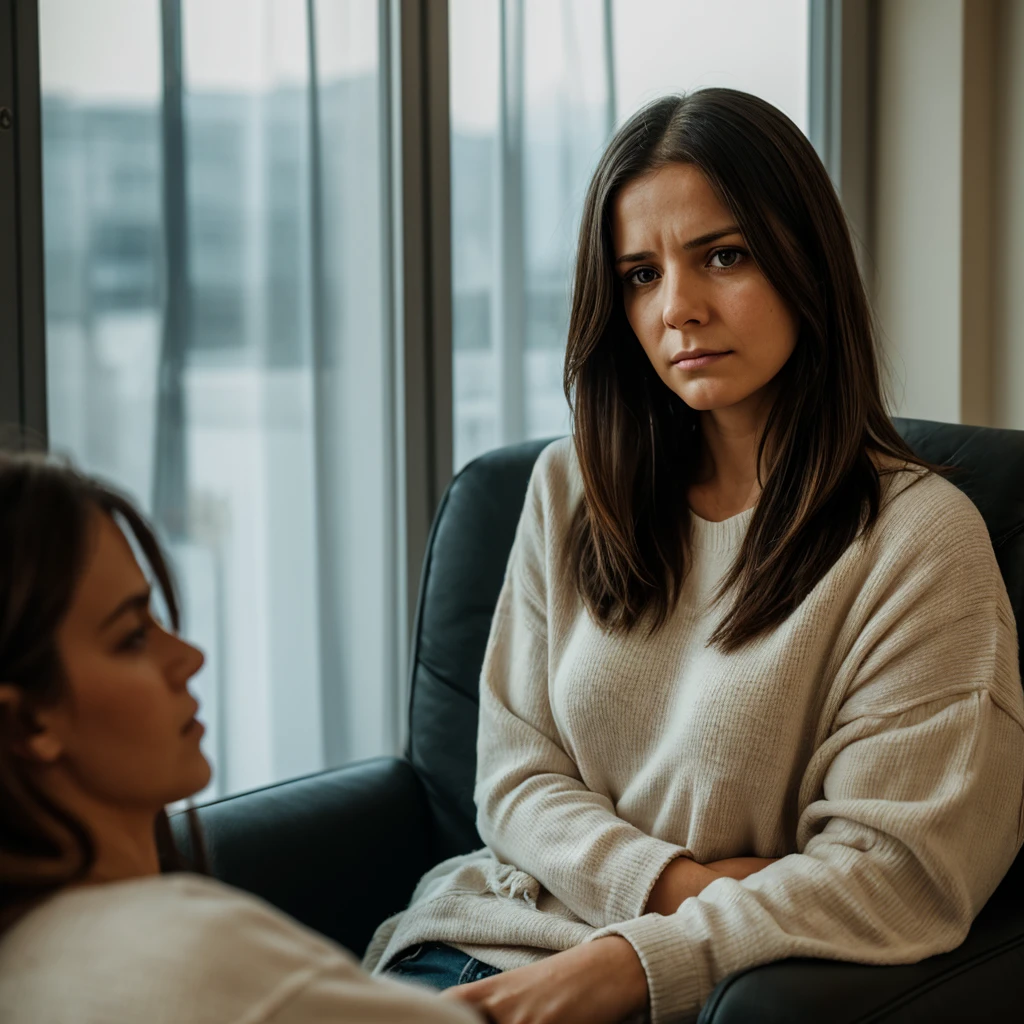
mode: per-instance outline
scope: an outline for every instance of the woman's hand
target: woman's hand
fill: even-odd
[[[535,964],[469,984],[448,988],[441,997],[466,1002],[493,1024],[615,1024],[646,1008],[648,999],[646,974],[629,941],[617,936],[607,936],[551,956]]]
[[[685,856],[670,862],[662,872],[649,895],[644,913],[656,913],[666,916],[675,913],[686,899],[698,895],[706,886],[719,877],[730,877],[739,881],[775,862],[775,858],[739,857],[721,860],[702,865]]]

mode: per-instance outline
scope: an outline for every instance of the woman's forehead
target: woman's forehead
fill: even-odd
[[[124,534],[111,516],[98,510],[90,518],[86,547],[82,566],[65,622],[69,629],[95,632],[113,608],[128,595],[139,592],[149,585]]]
[[[722,204],[700,169],[688,164],[670,164],[628,182],[616,196],[612,212],[613,239],[617,255],[634,250],[644,239],[667,230],[690,239],[719,228],[732,219],[730,211]]]

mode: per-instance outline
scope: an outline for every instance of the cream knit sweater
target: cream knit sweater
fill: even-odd
[[[704,644],[734,595],[712,609],[709,596],[737,553],[754,509],[715,524],[693,516],[694,563],[675,614],[655,635],[608,636],[589,618],[575,590],[567,545],[567,527],[583,490],[569,440],[548,446],[536,463],[495,614],[481,677],[476,798],[483,850],[442,863],[422,878],[409,909],[380,926],[364,963],[381,970],[404,948],[424,940],[444,940],[495,966],[508,970],[607,933],[621,934],[633,945],[647,973],[652,1022],[692,1021],[717,981],[735,970],[794,955],[882,964],[909,963],[957,946],[1024,842],[1024,708],[1012,611],[983,520],[959,488],[931,473],[906,468],[883,477],[883,510],[873,530],[859,536],[796,611],[776,630],[728,656]],[[643,913],[648,894],[665,865],[682,854],[702,863],[740,855],[783,858],[743,881],[720,878],[670,916]]]
[[[365,975],[352,955],[255,898],[200,876],[171,875],[77,888],[58,893],[17,922],[0,939],[0,1020],[5,1024],[413,1024],[481,1024],[478,1015],[423,988]]]

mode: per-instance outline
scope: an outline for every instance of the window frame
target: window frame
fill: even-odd
[[[4,310],[3,343],[0,347],[0,424],[17,426],[35,446],[46,446],[47,425],[41,114],[38,11],[36,0],[0,0],[0,107],[10,113],[10,127],[0,127],[0,310]]]
[[[421,568],[434,515],[452,475],[452,334],[448,31],[448,0],[385,0],[382,9],[389,44],[391,172],[392,330],[397,460],[396,491],[398,571],[396,613],[399,620],[398,636],[408,645],[415,621]],[[405,709],[408,699],[408,646],[399,652],[399,707]]]
[[[378,0],[383,76],[387,180],[387,275],[390,319],[383,342],[390,346],[393,369],[392,422],[397,442],[393,480],[394,580],[396,632],[395,733],[398,749],[406,745],[410,634],[414,625],[421,568],[435,511],[452,477],[453,431],[451,226],[450,217],[449,13],[447,0]],[[0,350],[0,422],[18,425],[45,443],[47,424],[40,76],[38,0],[0,0],[0,95],[0,105],[13,111],[13,129],[0,129],[0,224],[14,228],[0,233],[0,309],[6,310],[5,341]],[[841,193],[864,256],[870,245],[871,95],[875,25],[872,0],[809,0],[809,104],[811,137]],[[161,0],[165,17],[181,0]],[[602,14],[609,20],[609,0],[604,1]]]
[[[876,4],[870,0],[809,0],[809,61],[808,92],[809,136],[830,174],[843,203],[854,237],[857,257],[863,274],[867,271],[873,241],[871,236],[872,208],[873,127],[871,121],[877,28]]]

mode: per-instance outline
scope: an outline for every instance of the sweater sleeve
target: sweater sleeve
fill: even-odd
[[[650,914],[598,931],[592,938],[615,933],[629,940],[647,970],[653,1024],[694,1019],[714,986],[727,974],[773,960],[801,956],[880,964],[911,963],[956,947],[1011,864],[1024,838],[1024,713],[1012,612],[983,523],[971,517],[920,532],[915,551],[885,556],[890,565],[875,591],[879,596],[853,649],[832,728],[814,753],[803,777],[795,852],[742,881],[720,878],[669,916]]]
[[[478,832],[497,858],[531,875],[583,921],[596,928],[641,914],[651,889],[666,864],[688,850],[651,837],[618,817],[609,798],[589,790],[562,740],[551,710],[548,685],[547,607],[549,554],[550,490],[545,484],[543,454],[531,480],[493,620],[481,677],[475,797]]]
[[[203,1008],[182,1004],[173,1019],[204,1023],[229,1021],[250,1024],[337,1024],[343,1022],[430,1024],[480,1024],[480,1017],[467,1007],[440,999],[434,990],[391,979],[375,978],[363,971],[351,953],[258,899],[202,878],[183,886],[191,898],[179,900],[172,913],[193,938],[177,946],[180,977],[187,978],[188,996]],[[168,936],[158,927],[161,952],[166,963]],[[141,1013],[130,1019],[146,1020]]]

